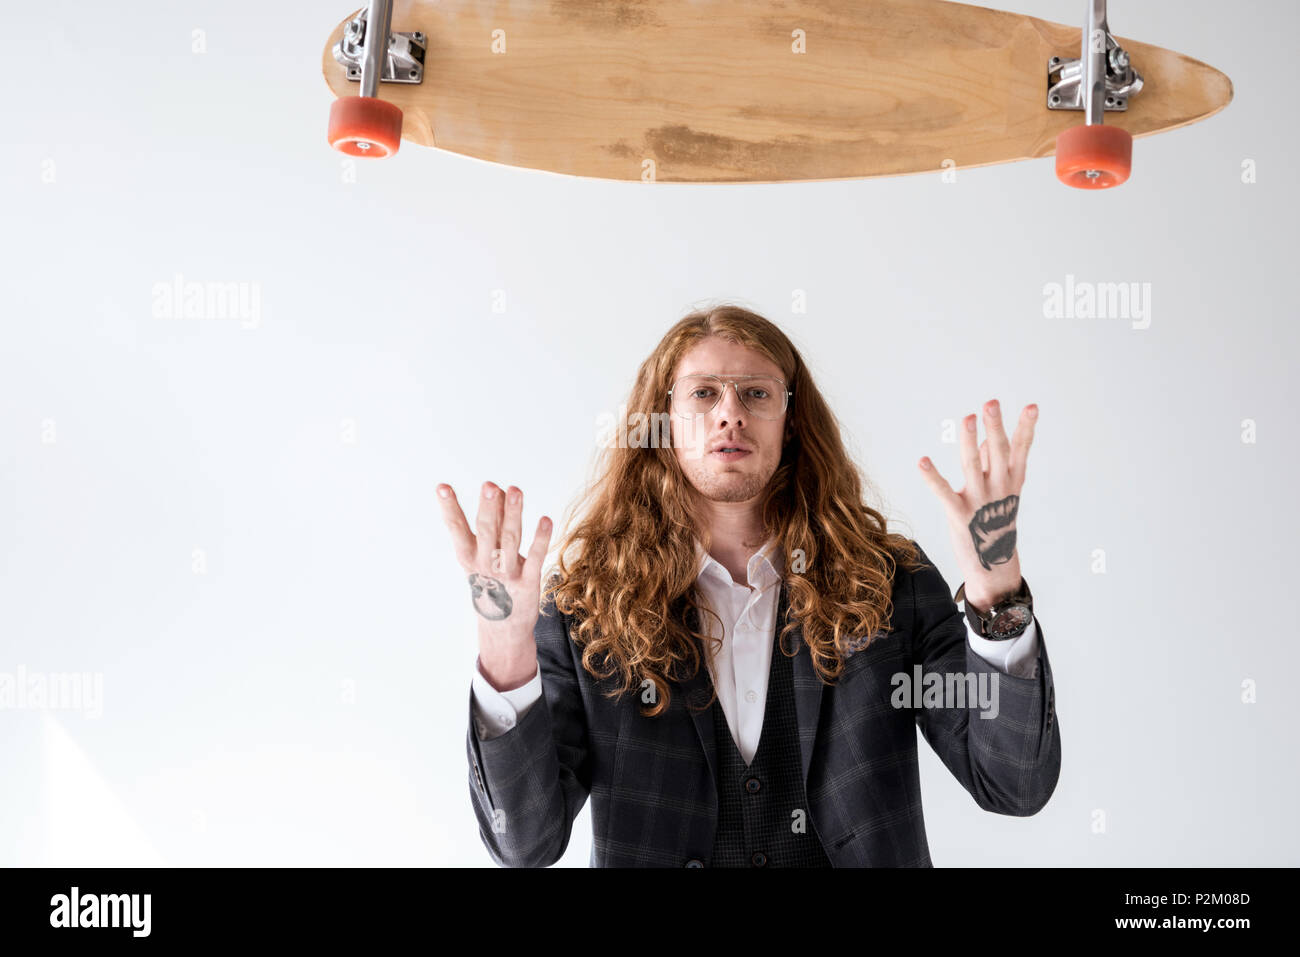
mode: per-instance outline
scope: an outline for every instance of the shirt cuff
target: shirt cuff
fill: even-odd
[[[999,641],[991,640],[976,633],[966,618],[966,629],[970,645],[979,657],[998,670],[1016,677],[1038,678],[1038,639],[1036,618],[1034,618],[1022,634],[1013,639]]]
[[[494,689],[481,672],[481,664],[476,657],[475,671],[472,681],[472,693],[473,711],[480,741],[497,737],[514,727],[524,716],[530,706],[542,696],[542,686],[539,666],[533,677],[521,687],[504,692]]]

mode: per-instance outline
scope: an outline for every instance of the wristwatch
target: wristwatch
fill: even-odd
[[[1020,636],[1033,620],[1032,597],[1026,581],[1022,577],[1019,589],[1012,595],[995,603],[987,612],[977,611],[965,597],[963,582],[953,600],[963,602],[966,616],[973,630],[981,636],[994,641],[1010,640]]]

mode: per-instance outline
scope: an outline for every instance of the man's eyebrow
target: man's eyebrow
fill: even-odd
[[[682,372],[681,376],[692,375],[711,375],[719,377],[728,378],[762,377],[769,378],[782,378],[779,374],[766,372],[760,373],[726,373],[710,372],[702,371]]]

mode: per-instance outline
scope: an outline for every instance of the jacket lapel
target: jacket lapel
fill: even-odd
[[[710,780],[716,782],[718,773],[717,744],[711,709],[705,706],[712,694],[712,681],[705,661],[701,660],[700,667],[694,675],[680,683],[698,738],[705,754],[710,773]],[[688,616],[693,630],[700,630],[699,615],[692,609]],[[708,654],[707,648],[701,647],[702,659]]]
[[[791,633],[792,646],[797,650],[792,662],[793,680],[802,768],[803,781],[806,786],[819,723],[823,689],[823,683],[815,671],[808,648],[803,639],[802,627],[797,623]],[[777,635],[782,630],[788,610],[787,591],[783,580],[777,618]],[[782,653],[778,644],[773,653]]]

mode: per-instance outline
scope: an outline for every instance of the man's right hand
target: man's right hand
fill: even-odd
[[[444,519],[451,533],[457,559],[466,575],[466,584],[479,617],[479,666],[485,678],[497,691],[508,691],[523,686],[537,674],[537,662],[534,629],[539,616],[542,565],[549,547],[552,525],[548,517],[542,516],[526,560],[518,554],[521,540],[522,491],[511,485],[505,493],[491,481],[483,484],[476,520],[477,536],[471,530],[451,486],[442,483],[437,488]]]

